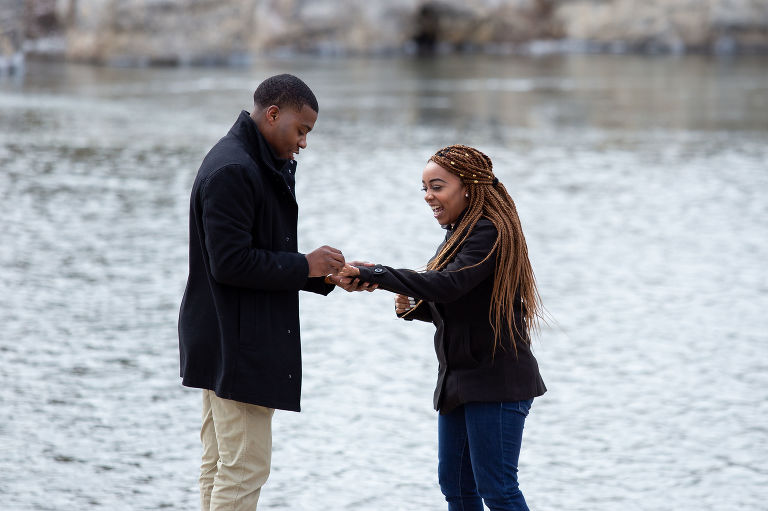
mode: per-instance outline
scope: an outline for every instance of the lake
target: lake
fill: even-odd
[[[264,77],[283,72],[298,74],[314,89],[320,104],[319,120],[298,160],[299,246],[304,253],[326,243],[342,250],[348,259],[365,259],[397,267],[422,268],[443,236],[422,197],[420,174],[430,155],[447,144],[466,143],[485,151],[517,204],[543,300],[550,317],[533,346],[549,392],[536,400],[527,422],[520,464],[520,484],[532,510],[764,510],[768,483],[768,58],[655,57],[598,55],[525,57],[469,55],[433,58],[323,59],[304,57],[259,60],[246,69],[131,69],[30,62],[24,78],[0,78],[0,315],[0,408],[0,493],[5,510],[120,509],[197,509],[201,392],[179,385],[176,321],[186,277],[189,190],[202,157],[251,103],[252,91]],[[329,296],[301,295],[304,375],[302,413],[275,413],[273,469],[258,508],[270,510],[445,510],[436,477],[437,416],[430,406],[437,368],[430,325],[396,320],[389,292],[348,294],[338,289]]]

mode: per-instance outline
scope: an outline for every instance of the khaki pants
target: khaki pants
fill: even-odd
[[[270,470],[272,441],[271,436],[271,425],[274,409],[220,398],[212,391],[203,389],[203,406],[201,436],[203,451],[200,479],[201,505],[203,511],[217,511],[221,510],[236,511],[255,510],[262,486],[267,480]]]

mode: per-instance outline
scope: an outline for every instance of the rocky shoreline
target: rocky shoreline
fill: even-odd
[[[8,0],[0,5],[0,76],[7,73],[17,72],[23,70],[24,60],[23,50],[24,32],[24,20],[23,16],[24,8],[23,0]]]
[[[601,52],[620,53],[768,53],[768,0],[506,0],[389,0],[380,3],[361,0],[128,0],[79,1],[75,0],[7,0],[0,9],[0,62],[17,62],[23,49],[31,56],[114,65],[235,65],[245,63],[254,55],[296,53],[331,55],[445,53],[465,51],[532,54]],[[27,40],[22,49],[18,34],[21,29]],[[24,27],[17,25],[20,12]]]

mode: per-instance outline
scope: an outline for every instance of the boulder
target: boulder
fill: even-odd
[[[8,73],[20,72],[23,68],[24,64],[23,44],[24,40],[24,13],[25,5],[23,0],[4,0],[0,4],[0,75]]]
[[[658,52],[768,50],[768,0],[382,0],[55,0],[57,17],[65,28],[67,56],[71,59],[117,64],[190,64],[247,62],[250,55],[268,52],[311,52],[325,54],[374,54],[422,51],[489,50],[503,48],[512,51],[536,47],[559,51],[582,49]]]
[[[709,51],[719,51],[727,47],[733,50],[768,49],[768,2],[761,0],[572,0],[560,2],[556,15],[564,30],[564,36],[570,40],[588,42],[600,47],[609,47],[618,43],[633,50],[656,52]]]
[[[164,65],[218,63],[229,64],[246,58],[253,48],[252,39],[256,2],[252,0],[90,0],[86,2],[60,0],[58,10],[60,18],[66,20],[67,57],[71,59],[121,65],[134,65],[149,64]]]

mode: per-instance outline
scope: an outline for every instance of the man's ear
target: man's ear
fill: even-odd
[[[280,113],[279,107],[275,105],[271,105],[266,109],[265,113],[266,119],[269,124],[273,124],[278,120]]]

